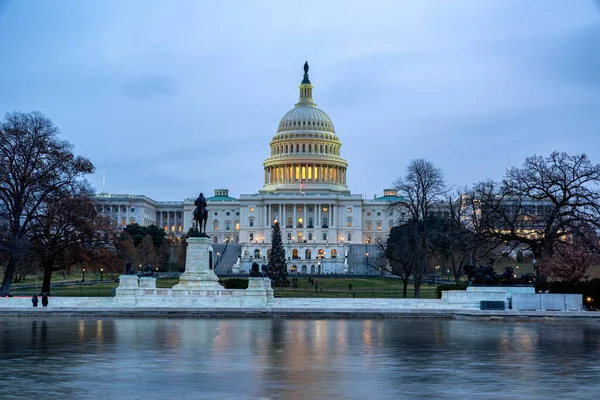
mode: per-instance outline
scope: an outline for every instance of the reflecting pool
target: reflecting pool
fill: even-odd
[[[550,399],[559,397],[585,399],[597,399],[600,392],[600,323],[525,323],[442,320],[403,320],[205,319],[52,317],[44,318],[3,317],[0,324],[0,398],[7,398],[206,399],[394,399],[407,398]]]

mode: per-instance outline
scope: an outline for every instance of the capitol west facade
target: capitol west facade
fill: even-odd
[[[382,197],[366,201],[361,194],[351,194],[346,181],[347,161],[341,157],[341,144],[330,117],[316,106],[312,97],[313,86],[310,81],[306,64],[303,80],[299,86],[300,95],[295,107],[284,115],[270,144],[270,155],[264,162],[264,181],[262,189],[257,194],[243,194],[237,199],[229,196],[227,189],[216,189],[212,198],[205,192],[209,213],[206,232],[215,244],[222,245],[223,255],[229,246],[229,262],[221,268],[222,272],[243,272],[248,270],[252,262],[258,260],[264,264],[270,251],[272,226],[278,221],[280,225],[290,273],[359,273],[357,266],[368,262],[368,254],[372,244],[384,242],[395,221],[389,213],[388,204],[401,200],[393,189],[385,190]],[[134,222],[144,226],[154,224],[160,226],[176,241],[191,228],[194,208],[193,198],[170,202],[155,201],[145,196],[121,194],[98,194],[95,198],[99,211],[113,218],[120,227]],[[367,260],[353,260],[361,257]]]

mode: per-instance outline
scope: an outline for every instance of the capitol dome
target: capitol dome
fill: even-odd
[[[312,98],[312,91],[313,87],[308,76],[308,63],[304,65],[304,78],[299,86],[300,92],[300,97],[294,108],[286,113],[281,120],[276,133],[271,142],[271,156],[264,161],[265,174],[265,183],[261,192],[292,191],[320,192],[327,191],[349,193],[346,183],[346,175],[347,163],[340,155],[341,142],[337,138],[333,123],[328,115],[317,107]]]
[[[306,105],[298,105],[284,115],[279,124],[277,132],[278,133],[295,130],[310,130],[325,131],[335,133],[333,124],[329,116],[323,111],[316,107],[316,105]]]

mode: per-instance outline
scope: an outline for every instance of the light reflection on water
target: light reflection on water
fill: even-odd
[[[467,398],[546,399],[560,397],[586,399],[595,399],[600,389],[598,359],[600,347],[600,323],[516,323],[438,320],[315,320],[293,319],[221,319],[49,318],[16,318],[3,318],[0,327],[0,398],[107,398],[155,399],[164,398],[191,399],[321,398],[334,399],[409,398]]]

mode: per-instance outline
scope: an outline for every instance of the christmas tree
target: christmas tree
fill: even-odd
[[[267,275],[272,281],[272,285],[277,286],[285,286],[289,285],[285,252],[283,245],[279,223],[276,221],[272,231],[271,242],[272,240],[272,247],[267,268]]]

